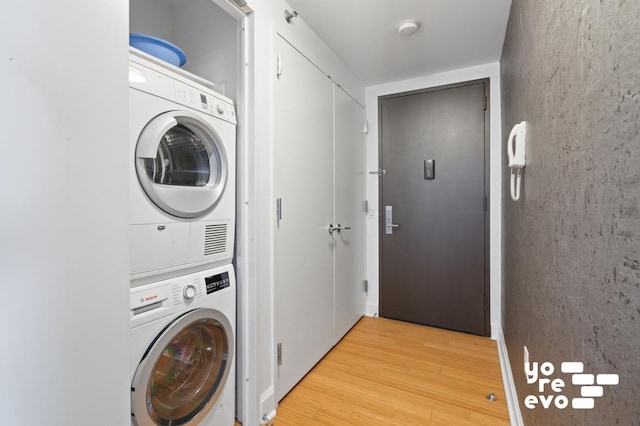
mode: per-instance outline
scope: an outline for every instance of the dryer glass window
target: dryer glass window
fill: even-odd
[[[150,417],[159,425],[181,425],[196,416],[223,385],[224,375],[229,359],[229,338],[222,325],[214,319],[208,318],[193,322],[182,329],[163,350],[152,371],[147,387],[147,406]]]
[[[211,174],[215,176],[219,173],[218,170],[211,170],[217,162],[210,162],[209,153],[205,147],[205,143],[210,145],[196,129],[192,129],[182,124],[178,124],[165,133],[160,142],[156,158],[146,158],[144,164],[147,175],[153,183],[165,185],[190,186],[204,186],[209,182]]]
[[[215,128],[200,116],[187,111],[169,111],[154,118],[142,129],[136,147],[135,170],[142,188],[152,202],[165,213],[182,218],[197,218],[212,210],[223,193],[227,179],[228,167],[225,148]]]

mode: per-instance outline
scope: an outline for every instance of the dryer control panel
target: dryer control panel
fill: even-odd
[[[235,112],[233,105],[211,94],[198,89],[179,81],[174,81],[175,97],[175,101],[179,103],[202,112],[204,112],[235,124],[236,123]]]
[[[179,74],[168,65],[164,67],[144,57],[149,55],[132,52],[129,63],[129,87],[170,100],[193,109],[237,125],[235,110],[232,100],[199,83],[202,79],[180,68]]]

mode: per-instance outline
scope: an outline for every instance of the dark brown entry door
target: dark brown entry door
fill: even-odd
[[[381,176],[380,235],[380,316],[487,336],[488,303],[487,268],[488,191],[487,143],[488,139],[487,82],[481,81],[429,90],[389,96],[380,99],[381,168],[386,172]]]

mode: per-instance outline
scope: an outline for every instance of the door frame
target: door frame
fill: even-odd
[[[480,83],[484,84],[485,105],[484,128],[484,188],[486,199],[486,206],[484,218],[484,301],[486,308],[484,314],[484,337],[491,337],[491,299],[490,260],[490,219],[491,215],[490,170],[490,119],[491,113],[490,78],[483,78],[449,84],[401,92],[389,94],[377,97],[378,133],[378,170],[383,169],[382,130],[382,101],[386,99],[439,91],[449,89],[467,86]],[[378,294],[382,295],[382,246],[381,227],[384,220],[383,209],[383,185],[381,180],[378,185],[378,260]],[[378,297],[378,312],[380,312],[382,298]]]

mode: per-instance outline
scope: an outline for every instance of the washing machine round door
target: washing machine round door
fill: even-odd
[[[136,371],[131,388],[132,418],[138,426],[179,425],[197,425],[215,407],[230,373],[233,355],[233,333],[228,319],[219,311],[212,309],[197,309],[188,312],[177,318],[161,332],[145,354]]]
[[[226,184],[228,169],[226,152],[219,136],[212,126],[196,114],[186,111],[171,111],[159,115],[149,122],[142,131],[137,141],[135,165],[138,178],[143,189],[149,198],[158,208],[171,215],[183,218],[194,218],[202,216],[213,209],[223,192]]]

